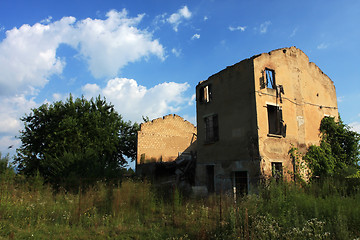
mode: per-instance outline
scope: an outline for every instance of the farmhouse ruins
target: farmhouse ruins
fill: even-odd
[[[324,116],[338,117],[336,93],[332,80],[317,67],[314,63],[310,62],[305,53],[296,47],[291,47],[274,50],[268,53],[259,54],[228,67],[198,84],[196,90],[197,129],[190,123],[175,115],[171,115],[142,124],[141,129],[138,133],[138,152],[136,169],[138,173],[144,175],[147,164],[152,163],[188,161],[187,168],[181,168],[178,172],[194,170],[194,174],[191,184],[197,188],[201,187],[206,188],[208,192],[232,190],[238,193],[247,193],[261,178],[276,177],[281,176],[289,180],[294,169],[294,165],[288,153],[292,146],[297,147],[300,152],[304,152],[310,144],[319,144],[319,128],[321,120]],[[155,171],[148,171],[147,175],[155,174]],[[174,164],[174,173],[178,170]]]

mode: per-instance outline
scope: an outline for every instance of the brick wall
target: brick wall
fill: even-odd
[[[178,157],[179,153],[194,151],[196,150],[195,145],[197,131],[195,126],[181,117],[177,115],[170,114],[161,118],[155,119],[146,123],[141,124],[140,131],[138,131],[137,160],[137,164],[140,164],[152,162],[166,162],[175,160]]]

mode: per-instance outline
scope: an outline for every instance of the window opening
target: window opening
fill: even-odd
[[[266,67],[265,71],[266,81],[266,86],[267,88],[276,89],[275,78],[275,72],[274,70],[268,69]]]
[[[216,115],[210,115],[212,116],[205,117],[205,142],[209,143],[210,142],[214,142],[219,140],[219,136],[218,121],[218,116]]]
[[[282,179],[283,175],[283,170],[282,163],[280,162],[272,162],[272,175],[274,179],[275,177],[276,181],[277,181],[281,179]]]
[[[281,135],[284,137],[286,137],[286,124],[284,124],[284,122],[282,118],[282,110],[280,107],[271,105],[267,105],[268,116],[268,120],[269,134],[280,135]]]
[[[248,172],[246,171],[235,171],[233,175],[233,188],[234,196],[238,197],[241,196],[242,196],[248,193]]]
[[[212,98],[211,84],[210,86],[210,84],[200,88],[199,92],[200,96],[200,102],[205,103],[210,102]]]
[[[207,188],[209,193],[213,193],[215,191],[214,180],[214,165],[208,165],[206,166],[207,180]]]

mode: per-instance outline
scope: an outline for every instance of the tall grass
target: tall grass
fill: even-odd
[[[249,195],[235,201],[231,195],[212,195],[205,199],[185,198],[175,189],[165,197],[159,195],[152,185],[146,182],[128,180],[116,185],[100,182],[75,194],[61,189],[56,193],[49,187],[43,185],[40,178],[35,178],[30,181],[22,179],[18,176],[6,177],[2,176],[0,186],[0,237],[7,239],[83,239],[355,239],[360,237],[360,192],[356,190],[349,193],[346,186],[332,182],[315,183],[302,187],[289,183],[271,183],[261,186],[258,194]]]

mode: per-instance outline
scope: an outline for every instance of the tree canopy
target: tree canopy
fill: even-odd
[[[105,99],[98,97],[89,101],[83,97],[74,99],[71,95],[66,101],[58,101],[51,104],[44,104],[37,108],[33,109],[31,113],[20,119],[24,122],[25,129],[19,133],[22,144],[17,150],[15,161],[18,165],[18,171],[28,176],[32,176],[38,173],[48,182],[54,184],[60,183],[71,177],[76,178],[96,179],[103,178],[111,178],[118,177],[127,161],[127,158],[134,160],[136,156],[136,133],[138,129],[138,124],[124,121],[121,116],[114,109],[112,105],[107,103]]]
[[[320,127],[320,133],[321,139],[320,146],[311,145],[308,150],[305,156],[305,158],[311,171],[313,176],[322,176],[338,174],[347,169],[359,170],[360,152],[360,135],[356,132],[350,130],[349,126],[343,123],[341,119],[337,122],[335,121],[333,117],[326,117],[322,119]]]

